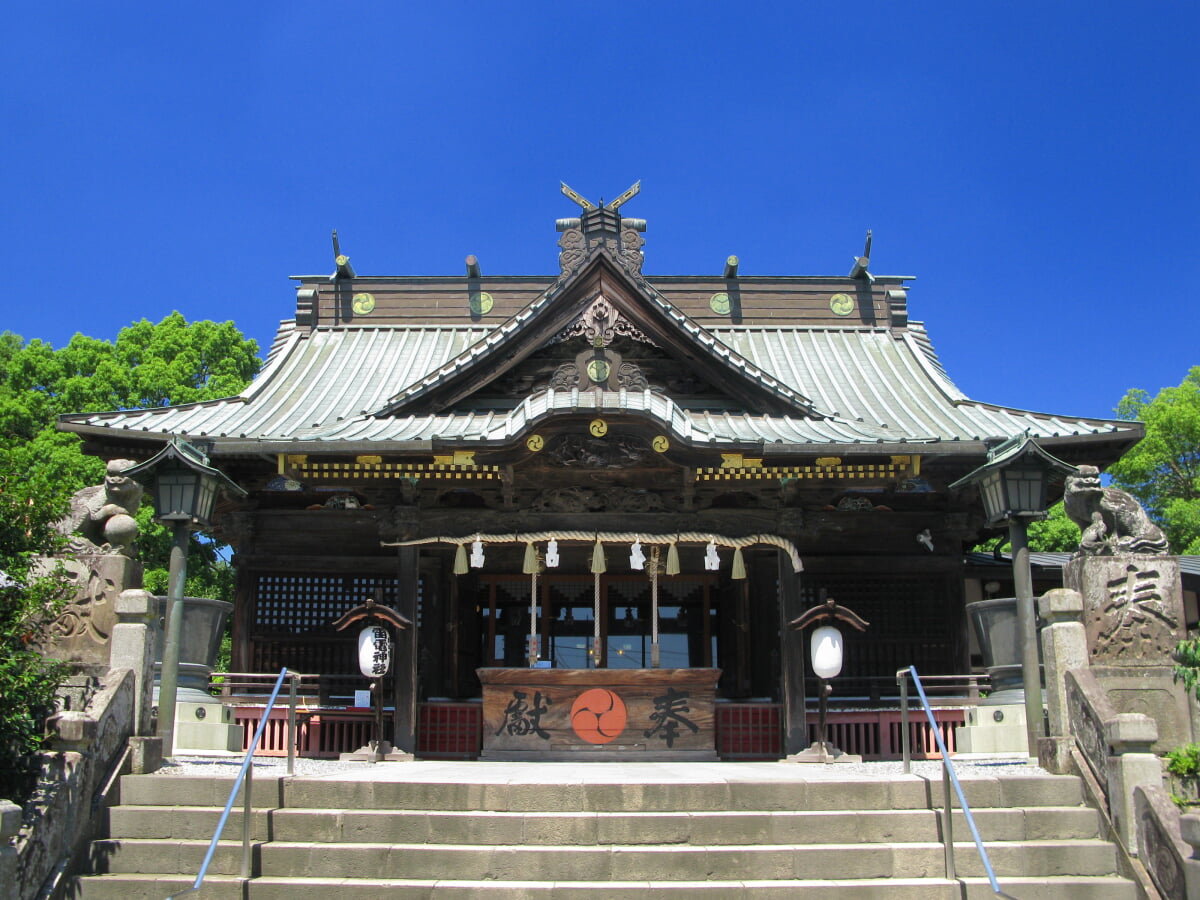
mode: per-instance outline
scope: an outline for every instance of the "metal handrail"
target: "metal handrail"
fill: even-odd
[[[958,797],[961,808],[971,832],[993,892],[1003,897],[1009,897],[1000,888],[952,762],[915,667],[910,666],[897,671],[896,676],[901,698],[902,746],[904,774],[911,774],[911,741],[908,716],[908,688],[906,675],[911,675],[941,755],[943,791],[943,822],[942,837],[944,848],[946,876],[948,880],[957,880],[955,865],[953,836],[951,784]]]
[[[289,699],[287,772],[289,776],[294,774],[295,733],[297,686],[301,676],[284,668],[279,674],[256,731],[244,758],[239,773],[232,786],[225,806],[196,879],[191,887],[165,898],[171,900],[199,891],[202,885],[239,789],[244,781],[245,789],[243,799],[242,860],[241,879],[250,878],[250,825],[252,805],[253,765],[252,760],[285,678],[290,675]]]

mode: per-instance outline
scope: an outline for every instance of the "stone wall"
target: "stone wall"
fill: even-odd
[[[137,681],[131,669],[112,669],[106,674],[85,709],[60,711],[49,722],[56,733],[53,752],[42,753],[42,773],[38,793],[23,809],[0,800],[0,885],[11,886],[16,892],[4,895],[11,900],[63,896],[73,860],[83,859],[103,817],[97,814],[107,801],[111,783],[126,756],[125,752],[135,728]]]

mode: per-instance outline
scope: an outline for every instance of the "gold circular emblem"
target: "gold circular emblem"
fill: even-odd
[[[353,312],[357,315],[366,315],[370,313],[374,310],[376,303],[374,296],[369,293],[358,293],[353,296],[351,305]]]
[[[588,362],[586,368],[587,373],[592,382],[596,384],[602,384],[608,380],[610,372],[610,365],[606,360],[600,359],[593,359]]]
[[[655,452],[662,453],[666,452],[669,449],[670,445],[669,439],[664,435],[656,435],[652,441],[652,448]]]
[[[488,313],[493,309],[494,303],[492,295],[487,292],[475,292],[470,297],[470,310],[473,315],[484,315]]]
[[[854,309],[855,303],[854,299],[849,295],[845,293],[837,293],[832,296],[830,300],[830,308],[836,315],[843,316],[849,315]]]
[[[608,425],[606,421],[600,418],[592,420],[589,424],[589,432],[596,437],[602,437],[608,432]]]
[[[710,299],[710,307],[717,315],[729,315],[731,311],[731,302],[728,292],[719,292],[712,295]]]
[[[537,452],[544,448],[544,438],[539,434],[532,434],[526,441],[526,445],[529,450],[533,452]]]

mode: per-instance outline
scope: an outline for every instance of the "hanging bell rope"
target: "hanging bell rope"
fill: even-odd
[[[677,543],[705,545],[711,543],[736,550],[759,545],[773,546],[788,554],[794,573],[804,571],[798,549],[788,539],[772,534],[756,534],[737,538],[702,532],[686,532],[663,534],[631,532],[543,531],[522,534],[518,542],[564,541],[586,543],[618,543],[629,544],[635,541],[651,545],[668,545],[666,575],[679,574]],[[431,544],[460,544],[465,540],[476,540],[485,543],[511,544],[518,541],[512,533],[502,534],[482,534],[463,536],[433,536],[398,542],[381,542],[382,546],[413,546]]]

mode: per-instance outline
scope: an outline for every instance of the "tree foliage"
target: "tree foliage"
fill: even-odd
[[[1028,541],[1030,550],[1034,552],[1072,552],[1078,549],[1080,540],[1080,531],[1077,525],[1065,514],[1063,503],[1059,502],[1048,510],[1046,519],[1030,523],[1028,527]],[[976,551],[990,552],[997,550],[1004,552],[1012,550],[1006,529],[1003,534],[997,535],[977,546]]]
[[[0,333],[0,699],[0,797],[22,800],[31,792],[45,719],[54,712],[54,694],[67,668],[48,661],[30,647],[66,597],[66,580],[40,562],[62,546],[54,525],[64,514],[72,493],[103,480],[104,461],[82,454],[80,437],[55,429],[59,414],[149,408],[220,398],[238,393],[261,366],[256,342],[245,339],[232,323],[188,322],[177,312],[155,324],[144,320],[121,330],[114,343],[78,334],[61,350],[37,339],[27,342],[11,332]],[[195,540],[189,559],[188,591],[207,596],[229,595],[233,575],[214,544]],[[153,523],[149,502],[139,514],[141,557],[145,565],[147,586],[165,585],[170,539],[164,528]]]
[[[79,437],[55,429],[57,416],[68,413],[139,409],[185,404],[235,395],[246,386],[261,366],[256,341],[246,339],[232,322],[189,322],[176,311],[156,324],[143,320],[121,330],[113,343],[77,333],[65,347],[57,350],[36,338],[27,343],[9,331],[0,335],[0,449],[6,453],[0,475],[32,485],[60,504],[80,488],[101,482],[104,474],[103,460],[83,455]],[[150,573],[167,565],[169,540],[147,514],[142,515],[141,557]],[[213,547],[199,542],[188,562],[198,570],[219,564]]]
[[[0,476],[0,698],[0,797],[22,802],[33,792],[39,767],[37,754],[44,742],[44,722],[55,711],[55,693],[67,671],[65,665],[48,660],[31,647],[43,634],[66,595],[66,581],[61,572],[45,572],[37,562],[55,550],[62,541],[52,526],[63,510],[42,488]],[[5,457],[0,451],[0,466]]]
[[[1180,385],[1163,389],[1152,399],[1145,390],[1131,389],[1117,407],[1118,417],[1128,420],[1139,420],[1146,426],[1145,438],[1108,469],[1115,485],[1127,491],[1141,502],[1153,520],[1162,527],[1174,552],[1180,554],[1200,554],[1200,365],[1191,368]]]

